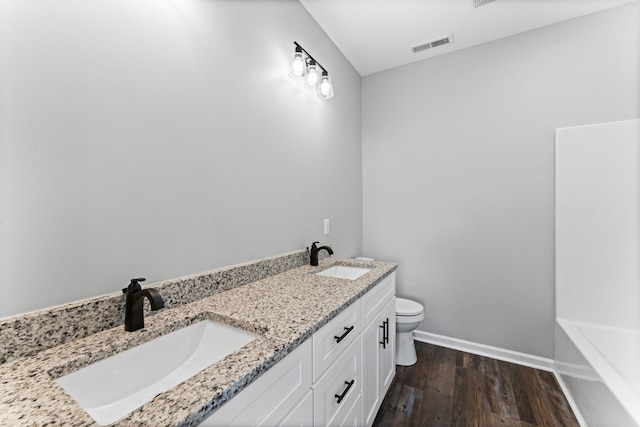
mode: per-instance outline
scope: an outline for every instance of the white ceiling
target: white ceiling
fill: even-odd
[[[473,8],[473,0],[299,0],[362,76],[443,54],[592,13],[639,0],[498,0],[477,8]],[[453,32],[454,43],[413,54],[411,48]]]

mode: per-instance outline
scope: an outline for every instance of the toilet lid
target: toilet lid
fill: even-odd
[[[423,313],[424,309],[422,305],[414,301],[406,299],[400,298],[396,298],[396,315],[403,316],[408,316],[417,315]]]

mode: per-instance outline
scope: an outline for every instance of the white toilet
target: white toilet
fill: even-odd
[[[396,298],[396,364],[403,366],[410,366],[416,363],[417,357],[413,337],[413,332],[424,318],[424,307],[420,304],[414,301],[402,298]]]

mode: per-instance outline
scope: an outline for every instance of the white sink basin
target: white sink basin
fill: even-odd
[[[135,409],[230,354],[257,338],[257,334],[210,320],[204,320],[163,336],[100,361],[56,380],[59,385],[80,404],[99,425],[107,425],[123,417]]]
[[[338,278],[351,280],[355,280],[371,270],[372,269],[358,267],[344,266],[338,265],[326,269],[316,274],[322,276]]]

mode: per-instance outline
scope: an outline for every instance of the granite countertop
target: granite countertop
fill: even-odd
[[[258,333],[259,338],[137,409],[112,425],[123,426],[183,426],[196,425],[307,339],[317,330],[396,269],[396,263],[370,262],[330,257],[322,260],[318,267],[302,266],[178,307],[158,311],[145,319],[145,328],[135,332],[125,332],[122,326],[113,328],[48,349],[31,356],[26,356],[0,365],[0,424],[8,426],[35,425],[96,426],[93,419],[56,383],[55,379],[129,348],[204,319],[213,319]],[[320,276],[313,274],[335,264],[369,267],[373,269],[354,281]]]

